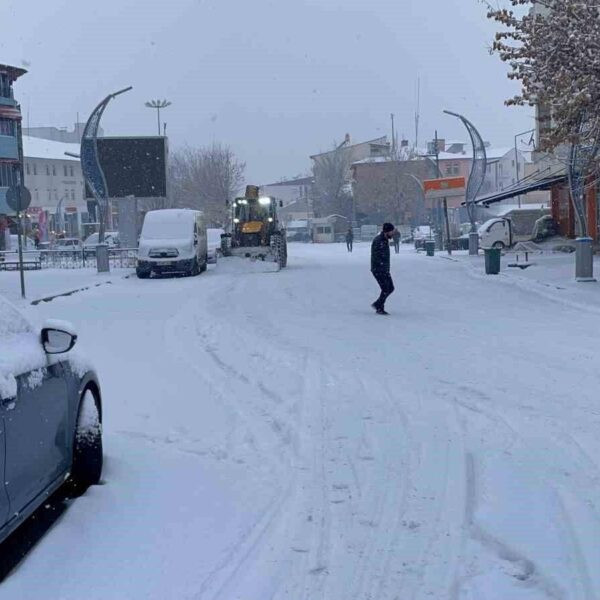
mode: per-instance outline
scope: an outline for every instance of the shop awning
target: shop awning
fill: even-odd
[[[542,190],[547,190],[557,184],[565,183],[567,180],[567,173],[559,173],[540,178],[524,180],[515,185],[505,189],[500,192],[477,198],[474,204],[483,205],[488,205],[518,196],[526,194],[530,192]]]

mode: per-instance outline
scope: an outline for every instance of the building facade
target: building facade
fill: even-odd
[[[23,127],[23,135],[31,137],[39,138],[58,142],[76,144],[80,144],[84,129],[86,124],[81,122],[77,122],[71,131],[65,127],[58,128],[53,126]],[[98,136],[102,137],[104,133],[101,127],[98,130]]]
[[[25,183],[32,196],[31,206],[28,211],[30,228],[39,228],[41,241],[45,241],[57,236],[80,237],[87,233],[85,224],[89,222],[87,203],[84,197],[84,180],[79,159],[64,153],[79,154],[80,146],[76,143],[65,143],[27,136],[23,136],[24,171]]]
[[[6,249],[6,233],[13,224],[11,217],[15,212],[6,205],[6,193],[9,188],[22,183],[23,179],[23,154],[21,136],[21,117],[20,106],[14,98],[13,85],[16,80],[27,72],[23,69],[7,65],[0,65],[0,250]]]

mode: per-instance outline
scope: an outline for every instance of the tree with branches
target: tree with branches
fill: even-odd
[[[209,146],[198,148],[187,147],[172,153],[169,167],[172,199],[175,205],[182,208],[191,208],[203,211],[208,222],[217,225],[223,225],[226,219],[227,211],[227,202],[232,200],[244,184],[245,163],[238,159],[230,147],[216,143]]]
[[[510,67],[508,78],[521,82],[521,93],[507,100],[505,104],[537,106],[540,135],[540,150],[553,151],[564,159],[568,169],[572,200],[582,237],[587,235],[587,223],[584,199],[585,185],[595,182],[599,164],[600,124],[600,4],[586,0],[510,0],[511,8],[494,8],[488,3],[488,17],[503,25],[503,30],[497,33],[492,48]],[[522,15],[521,8],[530,8]]]
[[[314,206],[315,213],[321,216],[326,216],[332,214],[340,214],[352,219],[352,196],[349,189],[351,158],[350,151],[335,142],[331,151],[315,158],[313,165],[313,174],[315,183],[316,195]]]

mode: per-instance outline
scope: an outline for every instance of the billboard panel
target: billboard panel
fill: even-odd
[[[99,160],[105,175],[109,198],[123,198],[129,196],[133,196],[137,198],[158,197],[167,197],[167,140],[163,137],[106,137],[97,139]],[[86,185],[86,198],[92,198],[92,194]]]

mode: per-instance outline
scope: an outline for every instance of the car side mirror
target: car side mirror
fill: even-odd
[[[50,321],[45,324],[41,331],[41,340],[44,350],[48,354],[60,354],[68,352],[73,348],[78,337],[68,323],[58,322],[55,323]]]

